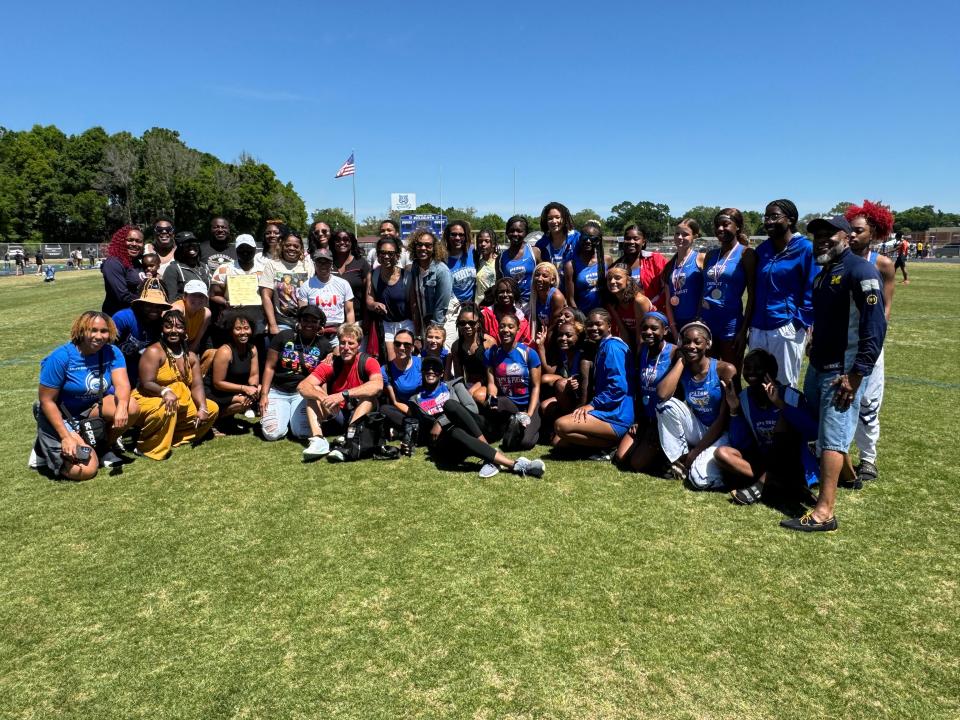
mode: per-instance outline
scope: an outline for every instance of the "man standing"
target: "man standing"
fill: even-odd
[[[865,200],[862,207],[854,205],[848,208],[845,215],[851,226],[852,232],[849,242],[851,252],[865,259],[876,267],[882,278],[884,309],[885,320],[889,323],[895,284],[895,264],[887,257],[871,249],[871,243],[882,244],[889,235],[895,218],[888,207]],[[878,475],[876,464],[878,442],[880,433],[879,414],[884,392],[884,353],[882,349],[873,370],[865,382],[865,387],[859,409],[859,417],[853,442],[859,450],[860,462],[856,469],[855,489],[860,489],[864,482],[877,479]]]
[[[174,238],[176,247],[174,257],[162,274],[162,280],[168,302],[171,303],[183,296],[185,283],[192,280],[200,280],[207,289],[210,285],[211,274],[206,264],[201,261],[200,244],[192,232],[186,231],[178,232]]]
[[[838,215],[828,219],[817,219],[808,224],[808,230],[814,234],[815,263],[823,268],[814,281],[813,294],[813,335],[804,387],[804,393],[811,408],[818,413],[819,422],[817,448],[820,461],[820,493],[815,507],[801,517],[781,520],[782,527],[805,532],[832,531],[839,527],[834,512],[836,491],[840,475],[847,463],[847,451],[853,439],[859,413],[860,400],[867,385],[862,381],[871,374],[882,347],[886,329],[881,276],[875,267],[850,251],[848,244],[852,228],[844,216]]]
[[[908,274],[906,268],[907,257],[909,253],[909,243],[907,239],[903,237],[902,233],[897,233],[896,236],[897,243],[896,248],[897,255],[894,267],[901,270],[903,278],[902,284],[909,284]]]
[[[206,264],[211,275],[222,265],[233,263],[237,258],[236,250],[230,240],[230,226],[229,221],[221,216],[216,216],[210,220],[210,230],[211,240],[202,242],[200,246],[201,257]]]
[[[159,272],[162,276],[168,265],[174,260],[174,255],[176,248],[174,237],[174,227],[171,221],[165,218],[158,218],[153,225],[153,240],[152,244],[145,246],[144,252],[155,252],[160,258]]]

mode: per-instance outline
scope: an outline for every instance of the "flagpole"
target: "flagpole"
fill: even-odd
[[[353,149],[350,157],[354,157],[354,172],[352,175],[353,203],[354,229],[354,235],[358,236],[357,210],[356,195],[356,169],[355,152]]]

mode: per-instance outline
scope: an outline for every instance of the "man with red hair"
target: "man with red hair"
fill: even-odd
[[[847,209],[845,216],[852,228],[849,244],[851,252],[862,257],[875,266],[880,273],[883,283],[883,295],[885,318],[889,322],[894,291],[896,269],[893,262],[887,257],[870,248],[874,244],[881,244],[886,241],[893,227],[894,216],[888,207],[865,199],[862,206],[852,205]],[[882,349],[872,372],[864,381],[866,386],[861,397],[858,421],[853,443],[859,450],[860,462],[856,469],[855,489],[860,489],[865,481],[875,480],[878,476],[876,464],[877,448],[880,432],[879,413],[884,391],[884,354]]]

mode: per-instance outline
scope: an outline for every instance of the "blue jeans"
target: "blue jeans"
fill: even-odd
[[[279,440],[287,435],[288,431],[296,438],[305,438],[311,435],[306,412],[307,406],[302,396],[298,392],[289,393],[270,388],[268,395],[269,400],[267,409],[261,418],[261,426],[264,438],[269,441]]]
[[[840,370],[821,371],[809,365],[806,372],[803,391],[809,407],[818,412],[817,418],[819,424],[817,446],[818,457],[823,451],[834,451],[846,454],[853,440],[859,416],[860,402],[867,383],[864,377],[849,407],[843,411],[838,410],[834,404],[835,387],[832,382],[842,374]]]

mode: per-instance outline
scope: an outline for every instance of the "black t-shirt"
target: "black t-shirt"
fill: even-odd
[[[228,244],[224,250],[215,249],[209,241],[200,242],[200,256],[207,265],[211,275],[222,265],[231,263],[237,260],[236,248],[233,243]]]
[[[291,393],[296,392],[298,384],[315,369],[330,353],[332,349],[328,340],[319,335],[310,343],[304,342],[296,331],[285,329],[272,337],[269,348],[277,352],[278,356],[271,386],[279,391]]]
[[[371,272],[369,263],[362,257],[355,257],[344,269],[342,273],[334,273],[348,282],[354,295],[353,305],[356,322],[361,323],[366,314],[365,294],[365,282],[367,277]]]

